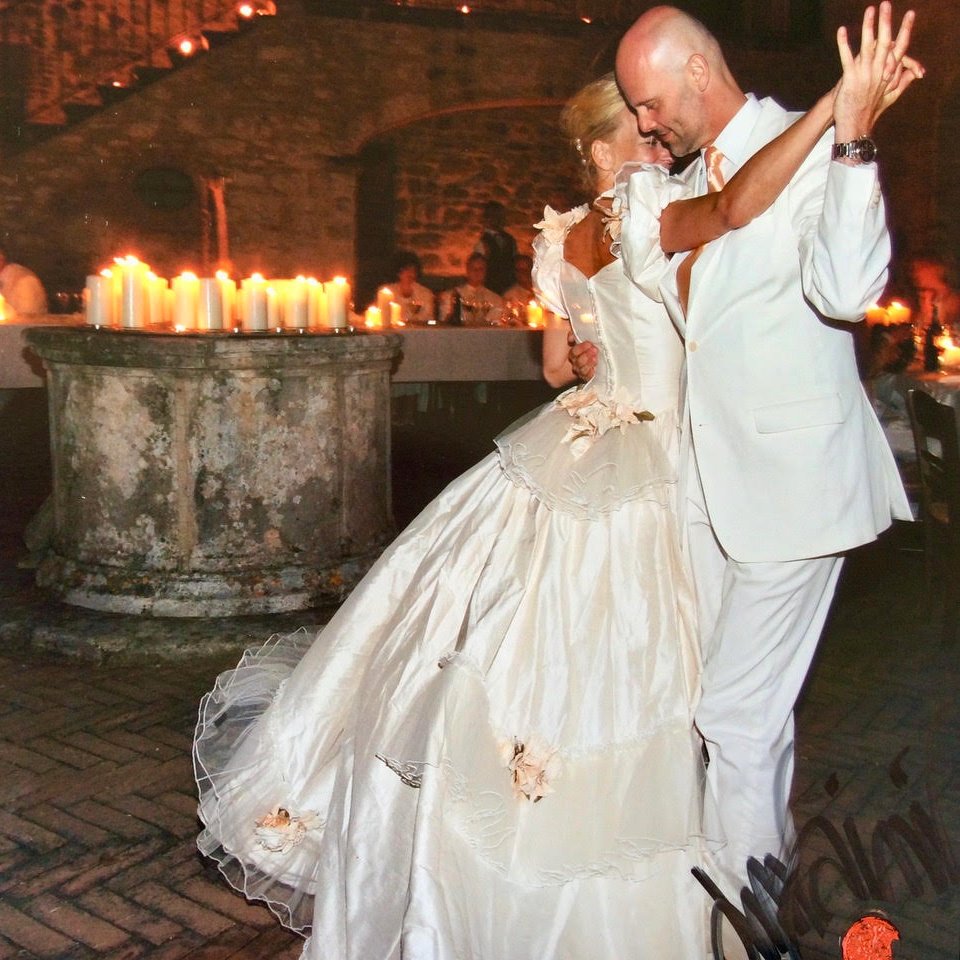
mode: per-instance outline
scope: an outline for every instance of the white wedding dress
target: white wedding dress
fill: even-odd
[[[546,302],[601,348],[600,366],[592,383],[565,394],[498,438],[496,451],[446,488],[393,543],[315,640],[298,633],[249,652],[202,701],[194,753],[204,829],[198,844],[245,895],[266,900],[285,923],[309,936],[303,956],[333,960],[688,960],[705,956],[708,899],[689,872],[701,861],[702,763],[692,724],[699,674],[692,596],[681,558],[674,508],[681,345],[661,306],[627,282],[617,260],[588,280],[561,257],[564,234],[588,208],[561,215],[549,211],[536,247],[538,284]]]

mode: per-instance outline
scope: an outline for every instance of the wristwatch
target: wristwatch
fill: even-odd
[[[867,137],[862,137],[855,140],[842,143],[834,143],[832,149],[832,160],[849,159],[861,163],[869,163],[875,161],[877,154],[877,147],[874,141]]]

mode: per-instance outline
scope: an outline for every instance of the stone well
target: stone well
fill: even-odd
[[[66,602],[93,609],[160,616],[221,616],[305,609],[342,596],[368,568],[392,534],[389,429],[390,370],[401,340],[393,334],[298,335],[165,334],[46,326],[28,331],[27,339],[48,370],[55,537],[37,572],[37,582]]]

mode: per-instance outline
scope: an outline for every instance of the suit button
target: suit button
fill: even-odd
[[[696,352],[699,346],[697,340],[693,340],[688,342],[687,347],[688,352]]]

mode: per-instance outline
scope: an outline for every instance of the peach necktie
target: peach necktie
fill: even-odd
[[[721,166],[724,156],[719,149],[711,145],[706,148],[704,158],[708,193],[718,192],[724,187],[724,180],[721,170]],[[680,301],[686,314],[689,296],[692,267],[697,258],[703,250],[703,244],[693,250],[677,268],[677,284]]]

